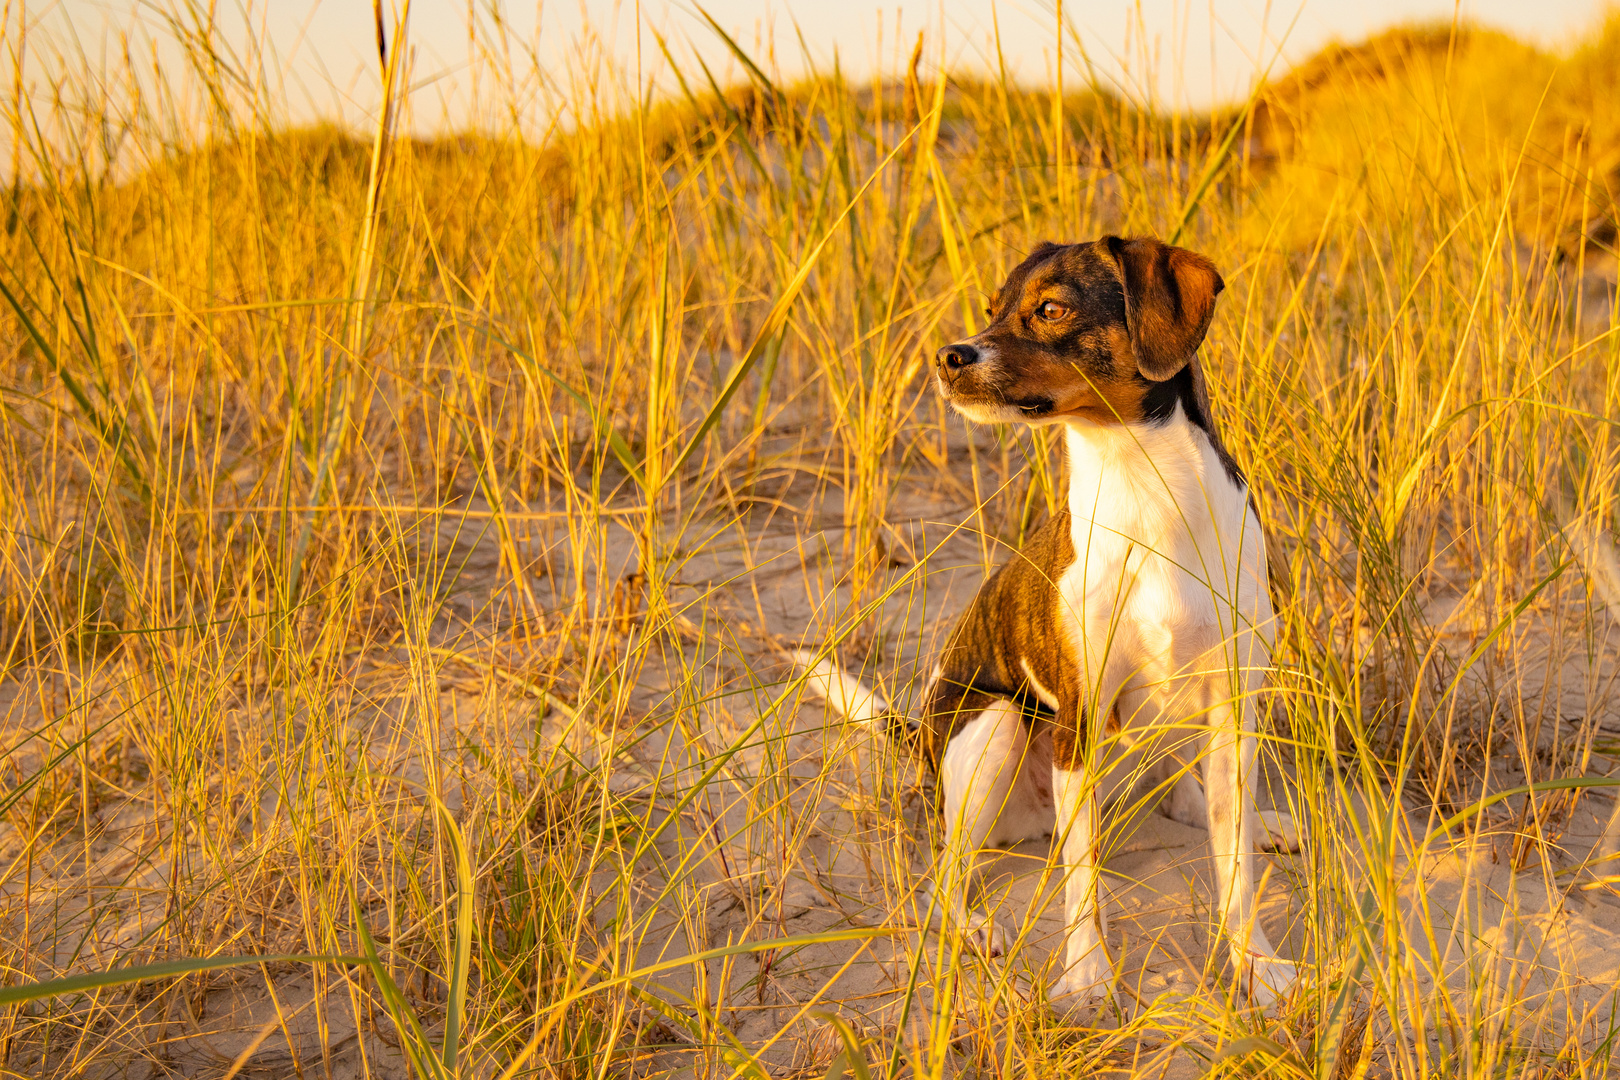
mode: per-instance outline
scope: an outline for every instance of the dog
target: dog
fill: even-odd
[[[1100,811],[1135,791],[1164,792],[1169,817],[1210,831],[1219,893],[1215,907],[1241,986],[1258,1004],[1269,1004],[1296,980],[1295,964],[1276,955],[1256,917],[1255,852],[1265,831],[1282,847],[1298,846],[1287,816],[1258,810],[1254,698],[1268,669],[1274,622],[1265,539],[1243,473],[1218,436],[1198,355],[1225,283],[1208,258],[1154,239],[1108,236],[1094,242],[1038,245],[995,294],[984,331],[938,350],[933,376],[942,399],[971,422],[1061,426],[1068,458],[1067,504],[986,580],[958,621],[931,676],[921,716],[909,722],[938,781],[946,835],[933,881],[940,907],[990,956],[1006,950],[1006,939],[990,914],[970,911],[967,896],[976,855],[987,847],[1057,834],[1062,866],[1066,937],[1048,1001],[1073,1009],[1112,995],[1112,976],[1099,897]],[[897,721],[886,701],[826,660],[799,654],[811,667],[806,684],[849,719],[887,725]]]

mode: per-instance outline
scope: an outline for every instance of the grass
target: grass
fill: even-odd
[[[1239,110],[1170,114],[1128,89],[1090,89],[1072,28],[1063,95],[940,72],[935,41],[868,86],[827,70],[787,85],[736,49],[736,87],[674,52],[675,93],[654,96],[600,60],[543,76],[494,23],[477,24],[486,124],[475,134],[406,138],[408,24],[388,26],[376,129],[293,128],[257,57],[232,52],[193,4],[162,9],[187,65],[156,70],[137,47],[99,68],[7,14],[5,54],[33,53],[52,77],[16,87],[4,110],[21,166],[5,199],[0,478],[0,697],[6,720],[0,863],[0,1068],[4,1075],[601,1076],[1046,1075],[1088,1070],[1306,1076],[1610,1076],[1614,991],[1515,949],[1564,906],[1604,957],[1606,867],[1586,865],[1610,800],[1587,785],[1613,762],[1620,336],[1614,329],[1620,19],[1610,17],[1562,56],[1471,27],[1399,28],[1280,73]],[[1308,833],[1304,853],[1270,870],[1309,978],[1275,1014],[1244,1010],[1199,933],[1208,899],[1158,895],[1186,916],[1162,937],[1200,978],[1183,994],[1134,985],[1135,1014],[1076,1025],[1042,1007],[1038,922],[1008,964],[982,964],[919,924],[911,898],[934,841],[913,765],[806,707],[784,649],[825,646],[906,702],[963,593],[1059,499],[1062,466],[1050,438],[965,428],[942,410],[924,378],[933,349],[973,328],[988,292],[1037,240],[1176,231],[1228,280],[1204,357],[1225,435],[1284,554],[1289,587],[1266,712],[1272,768]]]

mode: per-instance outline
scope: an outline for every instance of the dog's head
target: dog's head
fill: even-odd
[[[989,324],[980,334],[938,350],[935,382],[944,399],[970,420],[985,423],[1018,421],[1035,424],[1082,418],[1105,423],[1134,422],[1157,414],[1160,396],[1173,409],[1174,396],[1162,391],[1190,363],[1210,324],[1216,296],[1225,286],[1212,263],[1201,255],[1151,239],[1110,238],[1062,246],[1044,242],[1011,273],[992,301]]]

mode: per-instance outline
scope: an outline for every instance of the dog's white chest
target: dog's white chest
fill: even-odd
[[[1270,617],[1264,590],[1264,547],[1259,525],[1247,504],[1246,492],[1227,475],[1208,439],[1179,413],[1173,420],[1156,429],[1078,424],[1068,430],[1069,502],[1075,561],[1058,582],[1065,624],[1091,666],[1121,657],[1144,678],[1173,676],[1221,643]]]

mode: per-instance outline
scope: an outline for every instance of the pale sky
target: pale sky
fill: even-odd
[[[1282,49],[1274,74],[1333,40],[1353,41],[1398,22],[1466,17],[1551,48],[1563,47],[1601,20],[1605,0],[1327,0],[1132,0],[1066,0],[1062,11],[1080,37],[1064,41],[1065,84],[1075,85],[1083,48],[1096,69],[1168,104],[1195,107],[1242,97],[1258,71]],[[927,32],[927,66],[937,63],[941,47],[951,69],[984,69],[993,62],[992,25],[999,23],[1001,50],[1010,71],[1026,85],[1050,85],[1057,38],[1052,0],[936,0],[903,4],[874,4],[843,0],[700,0],[711,15],[773,75],[789,79],[805,71],[798,34],[821,69],[830,69],[835,55],[847,76],[858,79],[899,71],[922,29]],[[663,65],[649,27],[663,32],[691,77],[702,77],[690,58],[695,50],[725,83],[743,80],[743,72],[698,13],[695,0],[549,0],[414,0],[410,32],[414,51],[411,126],[419,131],[466,124],[476,96],[489,102],[489,63],[470,64],[468,9],[475,8],[487,33],[496,10],[509,28],[510,61],[520,72],[539,67],[555,76],[580,68],[577,52],[584,28],[593,26],[608,56],[635,72],[638,10],[644,71],[652,75]],[[216,0],[223,36],[239,49],[252,37],[269,43],[282,98],[293,120],[334,119],[363,124],[377,103],[378,83],[370,0]],[[120,54],[120,32],[139,22],[154,39],[165,66],[178,54],[165,44],[160,11],[176,6],[167,0],[29,0],[30,49],[43,53],[40,30],[61,42],[67,29],[94,66]],[[210,0],[191,0],[192,6],[206,12]]]

